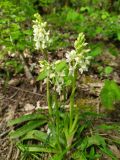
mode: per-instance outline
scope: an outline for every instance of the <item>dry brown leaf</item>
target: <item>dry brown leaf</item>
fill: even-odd
[[[30,111],[35,109],[35,106],[31,104],[27,103],[27,105],[26,103],[24,107],[25,111]]]
[[[117,147],[116,145],[109,145],[110,150],[115,154],[118,159],[120,159],[120,151]]]
[[[11,79],[8,83],[8,85],[16,86],[20,84],[21,83],[21,79],[16,78],[18,79],[15,78],[13,79]]]

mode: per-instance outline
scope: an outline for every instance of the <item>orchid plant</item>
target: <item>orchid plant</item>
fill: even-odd
[[[89,54],[90,49],[87,48],[87,44],[85,41],[85,35],[82,33],[79,34],[77,39],[74,44],[74,50],[70,51],[66,53],[64,58],[60,60],[56,60],[51,62],[49,61],[47,49],[50,45],[50,41],[49,35],[50,31],[47,31],[46,28],[47,23],[42,21],[40,14],[35,14],[36,20],[33,21],[33,32],[35,45],[36,49],[40,51],[43,55],[44,59],[39,61],[40,65],[40,72],[37,80],[41,80],[46,85],[47,95],[48,113],[43,113],[40,109],[40,112],[34,113],[30,115],[26,115],[10,122],[10,125],[14,125],[23,122],[28,122],[24,126],[10,133],[11,138],[19,138],[17,145],[20,150],[25,154],[21,155],[24,157],[28,151],[30,157],[35,160],[40,159],[46,159],[46,158],[41,155],[47,156],[48,160],[64,160],[68,159],[79,160],[85,160],[90,159],[94,160],[98,159],[99,160],[100,154],[97,154],[95,150],[97,145],[101,151],[106,153],[115,160],[114,155],[110,152],[106,146],[105,140],[97,134],[81,138],[81,133],[88,127],[90,127],[90,122],[89,124],[86,117],[81,115],[75,103],[75,96],[77,84],[77,79],[79,76],[79,74],[83,74],[84,71],[88,71],[88,68],[90,63],[91,57]],[[66,97],[68,90],[70,90],[70,98]],[[37,140],[37,144],[34,144],[34,140]],[[88,154],[87,150],[89,147],[90,153]],[[61,101],[61,96],[65,97]],[[31,142],[33,143],[31,146]]]
[[[49,89],[50,85],[51,84],[54,91],[60,96],[65,89],[66,88],[69,86],[73,87],[72,88],[70,102],[70,110],[71,124],[73,119],[72,115],[74,104],[74,100],[76,84],[78,71],[82,74],[83,72],[88,70],[88,66],[90,63],[91,56],[88,55],[89,49],[86,49],[87,43],[85,43],[85,37],[83,33],[80,33],[77,40],[75,42],[74,47],[75,45],[75,50],[70,51],[72,52],[67,52],[66,54],[66,58],[62,59],[63,60],[58,60],[51,63],[45,60],[41,61],[40,62],[40,73],[38,79],[39,80],[45,80],[43,81],[47,83],[47,93],[49,93],[50,87]],[[50,113],[52,107],[49,105],[48,105]],[[48,104],[50,104],[49,99],[50,101],[49,94],[48,96]]]
[[[87,44],[85,41],[85,37],[83,33],[80,33],[77,39],[74,44],[74,47],[75,49],[71,51],[66,53],[66,57],[64,59],[51,62],[50,62],[46,60],[40,61],[40,73],[38,77],[38,80],[44,80],[44,84],[46,81],[47,87],[47,99],[49,111],[49,113],[51,116],[52,118],[54,111],[54,106],[57,106],[58,102],[58,96],[60,97],[63,92],[66,91],[67,91],[68,86],[71,87],[71,92],[69,108],[69,119],[68,130],[65,129],[65,134],[67,142],[67,147],[68,149],[71,145],[74,137],[75,132],[77,128],[78,120],[78,115],[76,115],[74,116],[75,101],[74,100],[76,87],[77,75],[79,71],[81,75],[84,71],[87,71],[89,66],[91,57],[88,53],[89,53],[90,49],[87,49]],[[41,35],[38,34],[38,42],[36,39],[36,34],[33,35],[35,36],[34,38],[38,47],[35,48],[38,49],[42,50],[43,48],[42,44],[41,46],[41,41],[39,41],[40,38],[41,40]],[[42,37],[45,37],[45,46],[47,49],[47,42],[48,38],[46,38],[46,31]],[[51,102],[51,89],[52,88],[54,92],[53,96],[55,97],[53,98],[52,98],[54,102]],[[57,112],[59,112],[60,107],[57,107]],[[40,22],[40,19],[39,21],[37,20],[36,22]],[[39,24],[38,23],[38,27],[35,28],[39,28]],[[41,30],[40,28],[38,32]],[[57,124],[58,126],[60,125],[58,124]]]

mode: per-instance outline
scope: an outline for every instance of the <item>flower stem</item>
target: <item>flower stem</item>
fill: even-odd
[[[70,128],[72,128],[73,119],[73,115],[74,109],[73,111],[74,107],[74,100],[76,87],[76,71],[75,69],[74,74],[72,82],[72,90],[70,98]]]
[[[52,115],[52,110],[51,103],[50,94],[50,90],[49,85],[50,85],[49,81],[49,77],[47,77],[47,100],[49,112],[50,115]]]
[[[48,52],[45,50],[41,49],[42,55],[43,55],[45,60],[48,61]]]
[[[50,115],[52,115],[52,109],[51,104],[50,91],[50,87],[49,78],[49,74],[47,77],[47,83],[46,81],[47,87],[47,100],[49,112]],[[43,54],[46,61],[48,61],[48,55],[46,51],[42,49],[41,50],[42,54]]]
[[[59,125],[60,123],[59,110],[58,104],[57,95],[55,92],[53,96],[54,96],[53,99],[54,97],[53,101],[54,100],[53,102],[55,103],[55,116],[56,130],[56,137],[58,146],[60,151],[62,151],[62,149],[60,143],[60,139],[59,141],[60,136]]]

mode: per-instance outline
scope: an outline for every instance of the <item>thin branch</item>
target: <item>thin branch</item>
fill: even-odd
[[[7,158],[6,160],[11,160],[11,157],[13,149],[13,144],[11,143],[10,147]]]
[[[26,76],[29,80],[33,80],[34,79],[26,63],[23,55],[21,54],[19,54],[21,60],[24,67],[24,69]]]

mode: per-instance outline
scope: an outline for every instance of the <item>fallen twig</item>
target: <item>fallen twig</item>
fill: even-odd
[[[18,91],[17,91],[9,98],[11,99],[15,97],[17,95]]]
[[[13,144],[11,143],[10,147],[7,158],[6,160],[11,160],[11,157],[13,149]]]
[[[38,106],[34,109],[36,110],[40,109],[41,110],[48,110],[48,106],[42,106],[44,107]],[[69,105],[66,105],[61,108],[69,109]],[[77,105],[74,106],[77,107]]]
[[[24,57],[22,54],[19,54],[21,60],[24,67],[24,69],[26,76],[29,80],[33,80],[34,79],[27,65],[26,64]]]
[[[12,88],[25,92],[29,93],[40,96],[44,96],[45,95],[37,93],[27,90],[17,87],[13,86],[7,86],[7,88],[11,87]]]
[[[11,129],[9,129],[5,131],[0,134],[0,138],[6,136],[4,135],[8,134]]]
[[[20,154],[20,151],[21,150],[17,149],[17,154],[16,152],[15,160],[18,160],[18,158]]]

